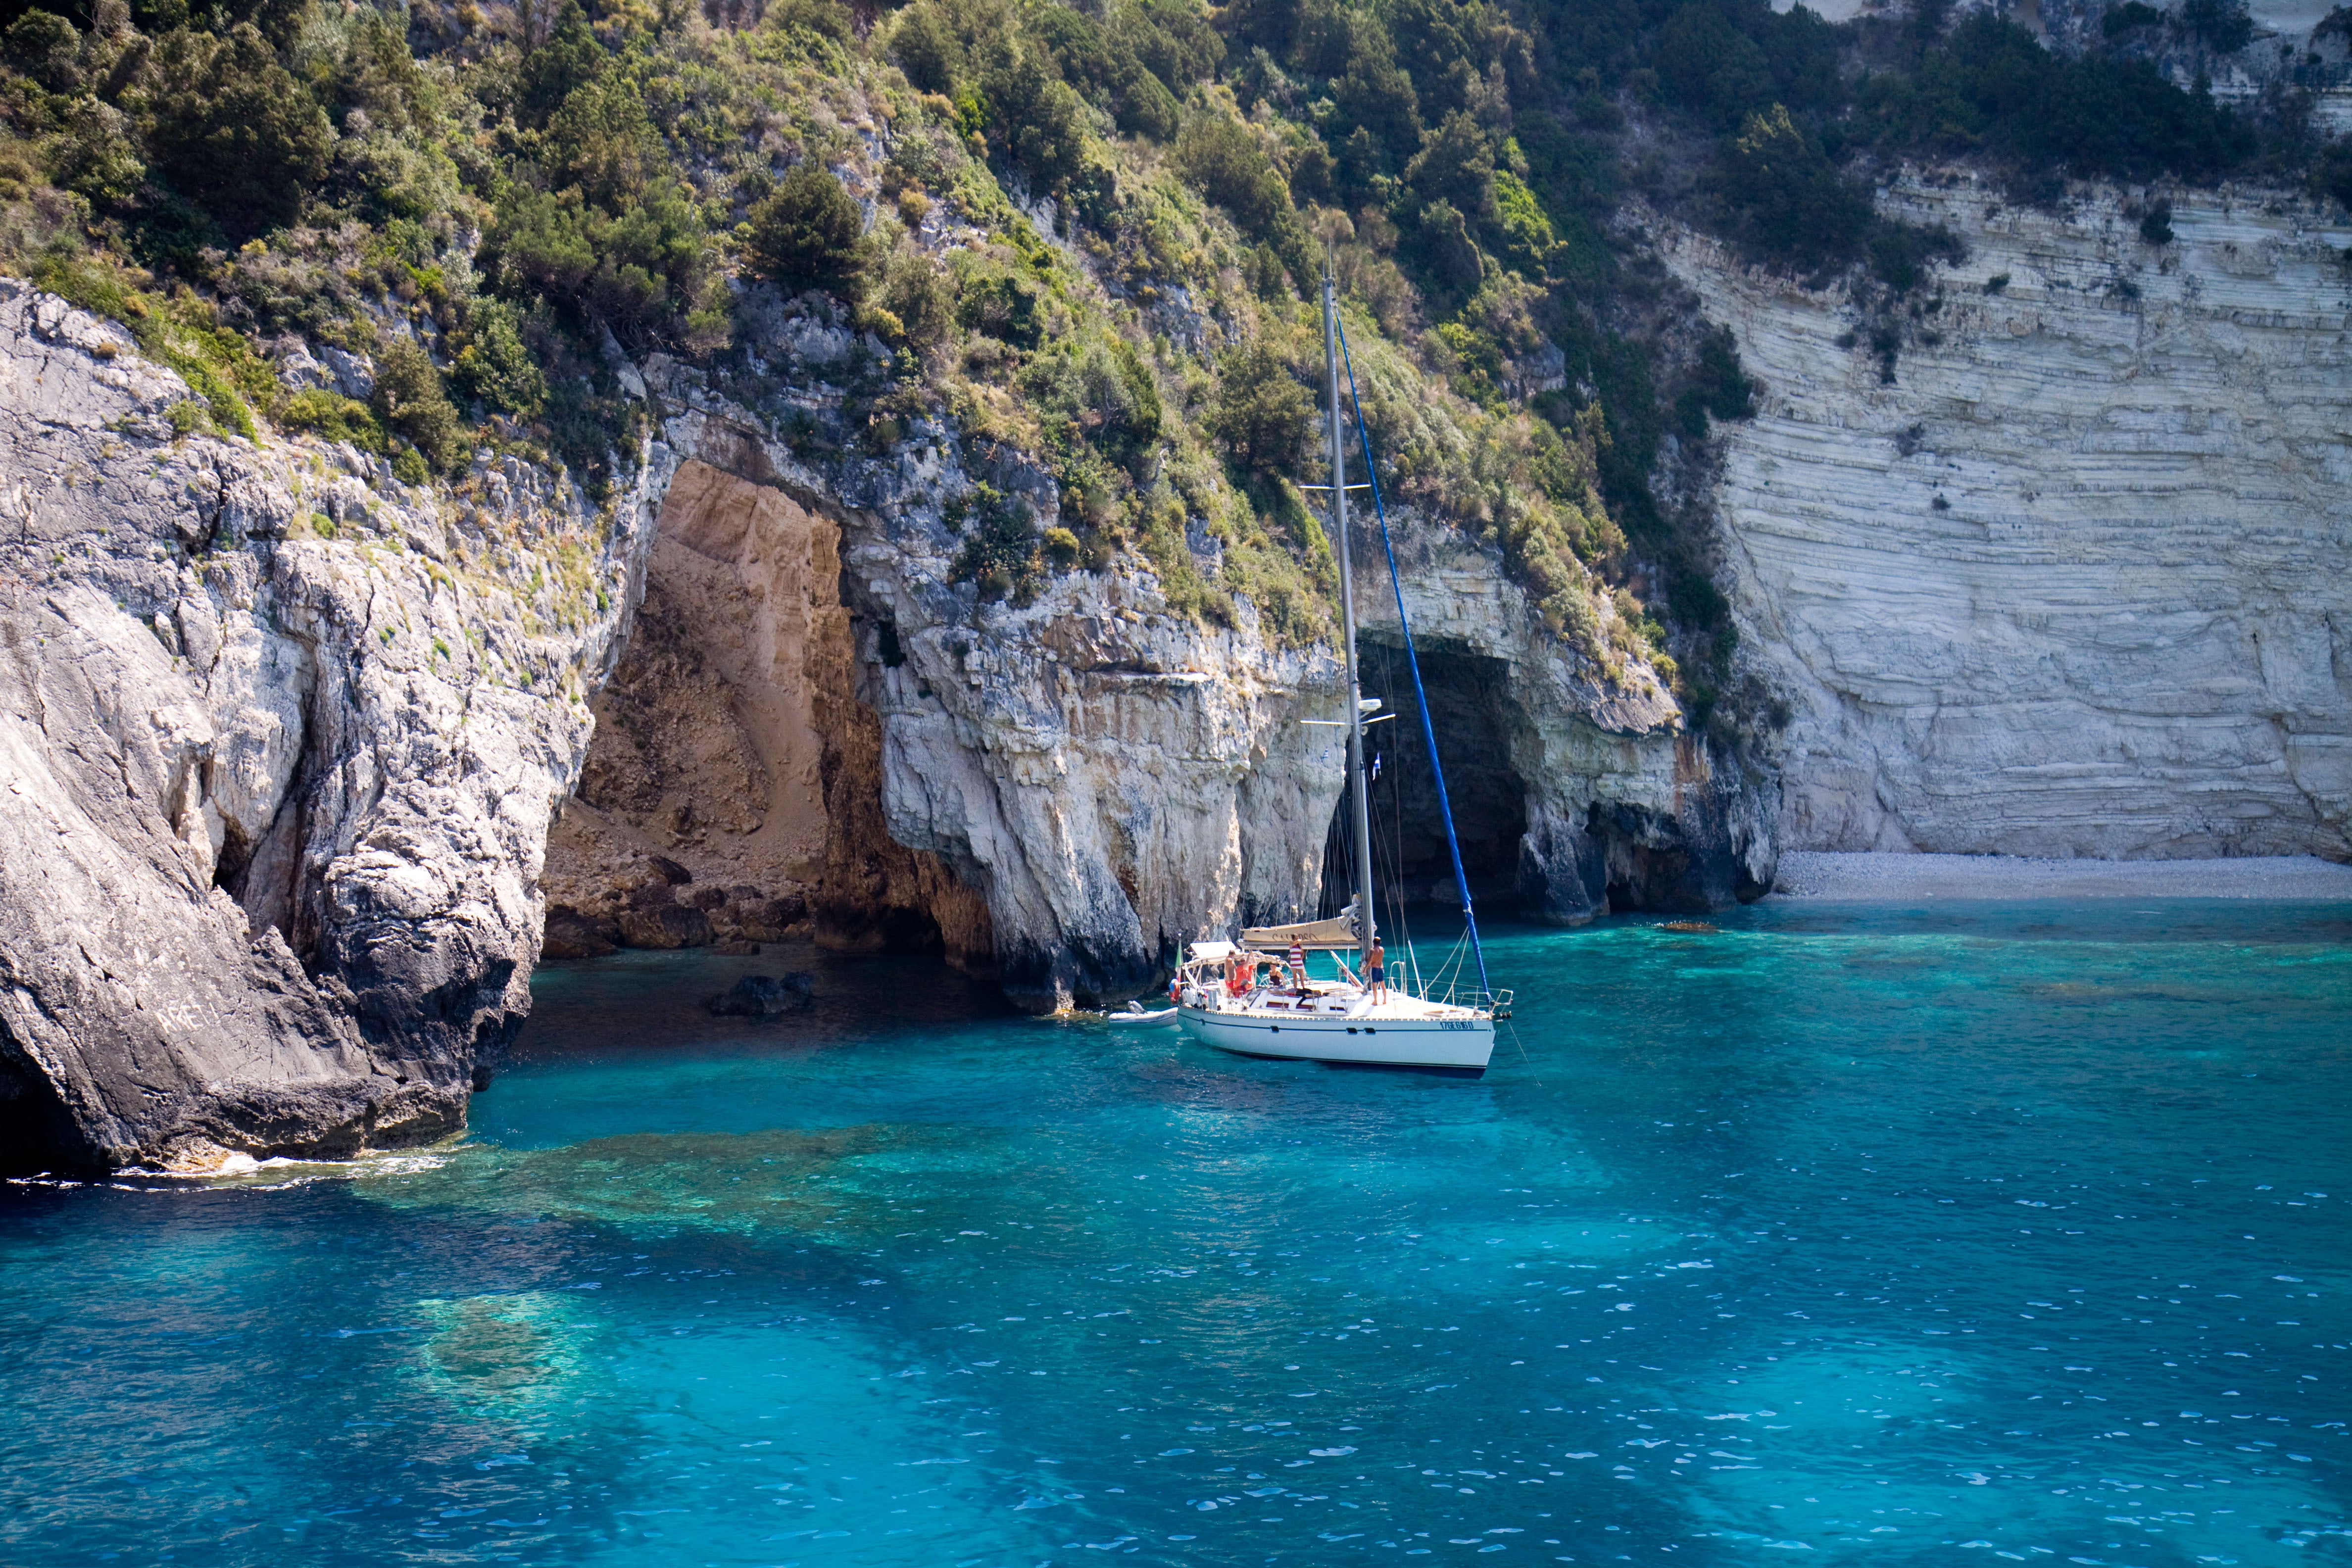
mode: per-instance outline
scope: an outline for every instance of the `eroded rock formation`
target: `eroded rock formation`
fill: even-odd
[[[1154,984],[1185,939],[1310,910],[1340,781],[1339,732],[1337,662],[1263,637],[1244,599],[1229,628],[1171,614],[1138,560],[1054,576],[1030,603],[984,603],[960,575],[955,502],[982,479],[1055,521],[1057,488],[1026,458],[919,420],[884,450],[812,466],[795,455],[782,393],[739,404],[659,358],[642,370],[660,429],[601,510],[546,471],[485,453],[454,487],[411,487],[352,448],[176,436],[169,415],[190,389],[137,356],[126,334],[16,284],[0,281],[0,414],[13,531],[0,559],[0,1134],[13,1160],[203,1164],[228,1154],[337,1154],[453,1131],[483,1068],[525,1014],[541,934],[543,868],[573,949],[764,939],[804,928],[847,946],[930,942],[1031,1007],[1118,998]],[[1485,671],[1440,706],[1508,742],[1460,763],[1496,871],[1556,919],[1584,919],[1615,897],[1682,905],[1752,893],[1770,878],[1769,784],[1688,743],[1654,681],[1611,689],[1546,635],[1490,553],[1405,519],[1405,577],[1424,646]],[[547,868],[548,826],[577,784]],[[1379,568],[1366,562],[1365,602],[1382,603]],[[787,342],[782,373],[816,383]]]
[[[950,504],[981,480],[1027,501],[1045,527],[1058,517],[1057,489],[1015,453],[967,446],[950,427],[921,422],[888,455],[817,472],[771,434],[779,422],[658,360],[647,374],[693,495],[731,475],[735,510],[835,518],[855,703],[818,697],[839,689],[834,664],[800,664],[808,696],[746,697],[740,681],[791,679],[785,667],[719,647],[764,643],[756,614],[697,623],[705,695],[659,698],[669,715],[799,702],[819,721],[831,787],[821,808],[798,803],[802,830],[826,837],[826,869],[809,896],[821,931],[931,921],[968,965],[990,961],[1013,999],[1036,1008],[1124,997],[1158,982],[1184,940],[1312,912],[1341,778],[1339,731],[1305,722],[1338,714],[1340,672],[1328,650],[1286,649],[1261,634],[1244,600],[1237,626],[1220,629],[1168,612],[1150,571],[1134,559],[1053,579],[1031,604],[982,603],[954,570],[962,545]],[[1485,671],[1472,694],[1439,681],[1440,710],[1482,720],[1448,741],[1461,799],[1486,811],[1486,880],[1542,917],[1576,922],[1615,907],[1710,908],[1767,889],[1774,863],[1775,781],[1681,732],[1675,702],[1638,668],[1618,686],[1549,635],[1491,550],[1410,517],[1400,518],[1402,574],[1416,641],[1448,668]],[[1384,567],[1368,552],[1359,563],[1369,637],[1400,642]],[[657,805],[658,763],[621,763],[648,811],[684,811],[687,826],[723,805]],[[782,549],[810,552],[809,585],[825,577],[834,540],[825,524],[795,525]],[[1422,752],[1417,726],[1387,742],[1407,778]],[[696,837],[673,826],[644,850],[687,857]],[[666,513],[648,595],[663,589],[674,526]],[[1381,694],[1410,715],[1410,689],[1401,679]],[[612,755],[643,757],[616,735]],[[698,879],[734,876],[716,860]],[[844,868],[874,867],[864,885]]]
[[[646,526],[633,494],[601,514],[523,465],[486,465],[467,504],[404,485],[357,452],[175,437],[168,412],[191,394],[178,377],[138,359],[127,333],[0,279],[0,1148],[11,1161],[205,1163],[226,1152],[333,1154],[435,1137],[460,1126],[478,1063],[523,1016],[541,930],[537,878],[547,818],[574,778],[590,731],[584,683],[599,678]]]
[[[1455,533],[1404,519],[1396,540],[1405,605],[1417,646],[1434,654],[1423,669],[1434,721],[1458,714],[1454,734],[1438,733],[1469,855],[1483,836],[1493,852],[1522,822],[1510,883],[1527,914],[1575,924],[1614,909],[1699,910],[1758,898],[1769,889],[1778,854],[1779,784],[1769,773],[1681,728],[1679,709],[1653,679],[1612,686],[1544,632],[1533,608],[1489,554]],[[1381,741],[1411,791],[1424,765],[1408,673],[1387,647],[1400,646],[1393,593],[1381,568],[1366,562],[1358,595],[1368,626],[1369,682],[1402,717]],[[1453,902],[1451,869],[1433,843],[1418,858],[1435,871],[1424,891],[1433,901]],[[1433,823],[1433,789],[1425,800],[1399,799],[1415,822]],[[1517,814],[1509,809],[1513,785],[1520,792]],[[1498,755],[1484,735],[1504,742]]]
[[[593,705],[597,726],[577,793],[551,833],[545,875],[551,956],[589,956],[622,945],[656,948],[754,942],[813,934],[836,948],[935,948],[968,972],[985,972],[993,962],[987,907],[932,857],[893,841],[883,820],[880,724],[856,699],[853,626],[840,595],[840,526],[829,514],[803,506],[784,490],[688,459],[667,487],[625,656]]]
[[[2173,244],[2149,244],[2116,191],[2091,195],[2062,216],[2008,205],[1992,186],[1964,175],[1902,184],[1886,205],[1914,221],[1945,223],[1968,245],[1968,260],[1889,315],[1866,320],[1851,300],[1740,268],[1710,242],[1685,235],[1665,242],[1674,268],[1732,329],[1768,395],[1757,420],[1727,428],[1717,504],[1740,625],[1794,708],[1783,751],[1790,846],[2116,858],[2297,854],[2352,858],[2352,275],[2345,262],[2352,237],[2293,199],[2258,194],[2172,192]],[[1896,348],[1889,381],[1871,338]]]

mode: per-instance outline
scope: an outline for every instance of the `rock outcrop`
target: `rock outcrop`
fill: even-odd
[[[2293,198],[2261,193],[2170,192],[2172,244],[2147,243],[2117,191],[2093,193],[2062,216],[2007,205],[1991,185],[1958,176],[1906,182],[1883,200],[1895,215],[1950,226],[1969,257],[1889,314],[1864,321],[1852,300],[1749,271],[1688,234],[1664,240],[1673,268],[1732,330],[1766,393],[1759,417],[1725,429],[1717,506],[1744,641],[1793,706],[1782,749],[1790,847],[2118,858],[2305,854],[2352,857],[2352,236]],[[1870,341],[1875,331],[1900,342],[1888,381]]]
[[[813,933],[837,949],[935,947],[969,973],[986,973],[994,952],[987,906],[932,857],[893,841],[882,818],[879,722],[857,700],[852,618],[841,601],[840,524],[772,484],[754,483],[691,458],[679,466],[667,490],[627,648],[612,680],[593,701],[598,728],[579,787],[551,835],[545,875],[551,956],[588,956],[621,946],[656,947],[768,942]]]
[[[1406,517],[1398,531],[1399,580],[1435,716],[1459,701],[1456,689],[1476,689],[1503,746],[1498,756],[1465,726],[1438,730],[1458,824],[1469,840],[1475,806],[1461,787],[1501,765],[1504,788],[1519,792],[1523,822],[1510,889],[1523,912],[1559,923],[1580,923],[1613,909],[1694,910],[1753,900],[1770,889],[1779,848],[1779,781],[1766,770],[1682,728],[1675,701],[1641,671],[1622,687],[1601,682],[1591,664],[1565,651],[1490,553],[1460,536]],[[1366,562],[1359,589],[1376,678],[1367,682],[1401,718],[1384,746],[1409,782],[1419,770],[1423,749],[1408,676],[1383,647],[1402,646],[1394,592],[1379,564]],[[1411,892],[1443,904],[1455,901],[1450,867],[1431,855],[1437,876]],[[1396,815],[1425,825],[1436,821],[1433,793]]]
[[[591,728],[585,695],[603,672],[648,528],[635,491],[599,513],[535,468],[485,458],[457,496],[404,485],[358,451],[175,436],[170,414],[192,394],[176,375],[140,360],[128,335],[10,279],[0,285],[0,1143],[12,1162],[203,1163],[226,1152],[333,1154],[435,1137],[461,1125],[478,1061],[520,1022],[540,938],[539,862],[549,816],[575,778]]]
[[[1014,1001],[1038,1008],[1124,998],[1157,983],[1187,939],[1312,912],[1342,779],[1339,731],[1324,724],[1339,711],[1339,668],[1328,649],[1289,649],[1263,633],[1244,599],[1231,628],[1170,613],[1149,569],[1134,557],[1054,578],[1030,604],[985,603],[954,569],[961,548],[951,505],[982,481],[1032,506],[1044,528],[1058,519],[1057,487],[1017,454],[968,444],[948,425],[921,421],[887,454],[817,469],[796,457],[775,414],[722,395],[681,368],[657,359],[646,373],[684,475],[712,471],[789,499],[760,503],[835,519],[841,592],[854,638],[856,708],[877,724],[879,819],[889,845],[919,853],[922,876],[896,879],[898,906],[930,916],[955,952],[959,931],[988,933],[995,973]],[[1549,635],[1494,553],[1453,532],[1403,519],[1401,561],[1416,645],[1492,668],[1490,719],[1507,742],[1501,753],[1454,756],[1452,765],[1518,796],[1524,831],[1508,842],[1510,888],[1545,918],[1576,922],[1616,907],[1712,908],[1769,889],[1775,853],[1775,784],[1681,731],[1675,703],[1638,667],[1622,689]],[[1399,640],[1386,573],[1369,547],[1357,563],[1369,637]],[[876,836],[835,814],[830,841],[840,846],[812,899],[821,928],[841,862],[871,850]],[[1387,743],[1401,759],[1419,755],[1421,738],[1410,731]],[[754,708],[779,700],[735,684],[731,705]],[[1409,686],[1384,692],[1410,718]],[[713,656],[750,674],[740,652]]]
[[[412,487],[352,448],[174,434],[186,384],[140,358],[127,334],[18,284],[0,280],[0,419],[12,529],[0,560],[0,1140],[15,1160],[201,1166],[227,1153],[330,1155],[439,1136],[462,1125],[467,1092],[526,1013],[549,874],[558,951],[757,941],[805,930],[846,947],[929,942],[1032,1008],[1118,999],[1156,984],[1185,939],[1312,911],[1341,775],[1338,713],[1338,662],[1264,635],[1245,597],[1223,627],[1171,612],[1139,557],[1053,575],[1028,603],[986,602],[958,570],[957,505],[982,481],[1055,521],[1058,489],[1029,458],[919,419],[886,447],[805,461],[793,437],[824,366],[797,362],[845,334],[805,332],[777,345],[777,374],[740,397],[658,356],[640,371],[660,430],[601,509],[546,470],[486,452],[451,485]],[[1569,921],[1625,901],[1696,907],[1760,891],[1772,875],[1771,784],[1681,733],[1675,706],[1638,666],[1620,689],[1547,634],[1489,550],[1406,518],[1402,552],[1418,644],[1432,652],[1444,722],[1505,738],[1454,760],[1505,882]],[[1366,558],[1360,596],[1387,605],[1384,574]]]

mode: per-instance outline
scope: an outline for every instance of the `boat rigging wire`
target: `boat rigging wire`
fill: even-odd
[[[1491,1008],[1495,1004],[1455,830],[1427,700],[1414,650],[1384,505],[1344,331],[1335,309],[1329,312],[1345,371],[1365,465],[1366,478],[1378,517],[1385,558],[1398,610],[1408,670],[1411,674],[1434,780],[1439,808],[1465,922],[1466,939],[1476,962],[1482,1004]]]

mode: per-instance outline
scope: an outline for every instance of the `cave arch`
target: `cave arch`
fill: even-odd
[[[893,650],[888,626],[855,616],[843,590],[840,523],[773,481],[689,458],[666,489],[636,606],[609,679],[590,704],[597,721],[576,791],[551,833],[541,886],[549,900],[549,955],[583,957],[621,946],[662,948],[761,942],[806,935],[839,950],[936,952],[969,973],[987,973],[994,950],[986,904],[935,857],[892,841],[882,807],[882,725],[858,694],[866,666],[887,662]]]
[[[5,1022],[0,1022],[0,1174],[28,1174],[46,1171],[76,1169],[98,1164],[53,1083],[22,1051]]]
[[[1501,658],[1448,647],[1414,646],[1467,880],[1479,909],[1514,910],[1523,902],[1522,858],[1528,821],[1528,789],[1516,764],[1512,732],[1519,719],[1510,691],[1510,666]],[[1366,730],[1367,762],[1378,762],[1372,785],[1374,857],[1383,904],[1392,893],[1408,904],[1458,905],[1453,868],[1402,639],[1371,631],[1359,637],[1361,689],[1394,716]],[[1325,858],[1323,903],[1335,909],[1347,900],[1347,803],[1343,795],[1334,814]]]

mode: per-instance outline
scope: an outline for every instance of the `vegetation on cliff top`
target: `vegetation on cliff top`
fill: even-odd
[[[986,599],[1029,597],[1050,576],[1140,552],[1179,609],[1230,622],[1244,595],[1274,636],[1323,636],[1331,586],[1328,542],[1299,490],[1320,352],[1311,287],[1327,257],[1339,273],[1387,493],[1496,545],[1557,632],[1620,679],[1633,653],[1663,669],[1702,719],[1731,668],[1732,629],[1708,569],[1708,519],[1654,498],[1662,461],[1703,460],[1710,424],[1750,414],[1754,392],[1727,334],[1697,319],[1620,214],[1632,194],[1711,227],[1751,258],[1898,297],[1955,244],[1875,216],[1867,182],[1878,161],[1927,153],[1992,159],[2022,197],[2048,199],[2063,175],[2338,174],[2343,153],[2311,142],[2289,100],[2239,116],[2168,83],[2117,28],[2111,54],[2060,58],[2010,23],[1921,2],[1908,16],[1843,26],[1744,0],[919,0],[887,13],[822,0],[415,1],[407,12],[350,0],[54,0],[56,11],[4,0],[0,260],[121,321],[198,394],[175,423],[251,437],[260,418],[394,457],[404,479],[461,473],[482,442],[548,451],[593,479],[643,418],[620,370],[659,351],[756,392],[766,342],[793,314],[853,331],[835,414],[791,432],[812,458],[854,463],[933,415],[1045,465],[1062,489],[1057,526],[984,485],[959,503],[960,573]],[[369,356],[373,396],[289,384],[271,364],[297,342]]]

